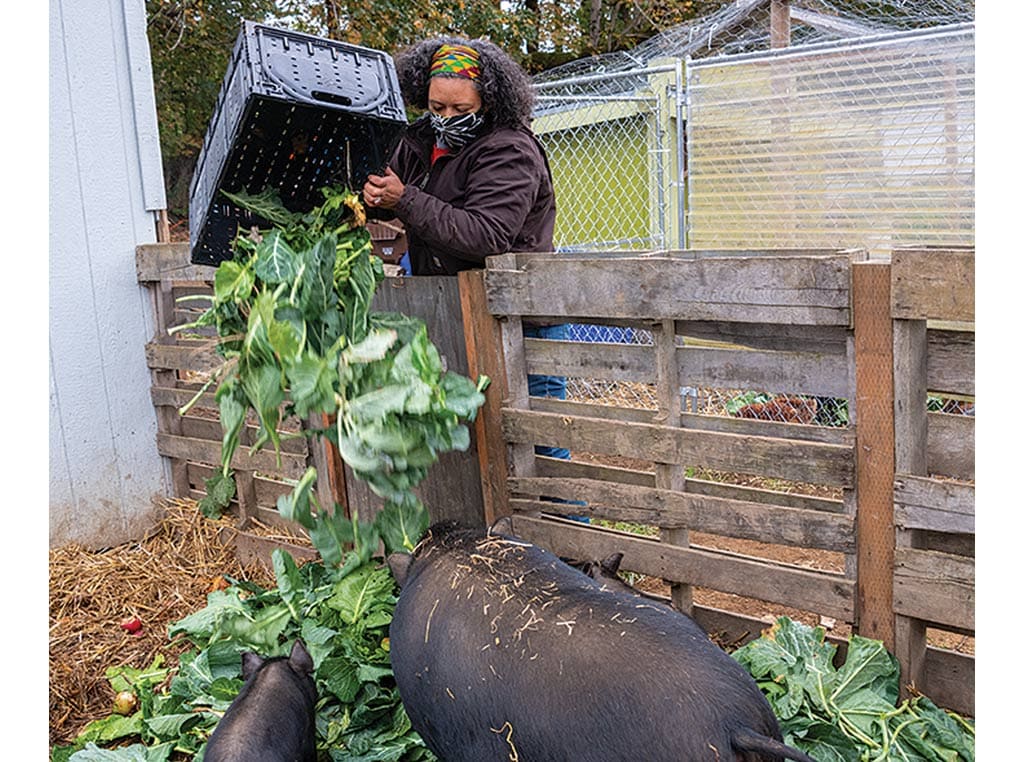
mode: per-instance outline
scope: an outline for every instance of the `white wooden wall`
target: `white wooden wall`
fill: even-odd
[[[148,293],[135,281],[135,246],[156,241],[155,214],[166,206],[161,165],[149,48],[146,36],[144,0],[50,0],[49,90],[50,234],[49,283],[49,423],[50,547],[74,541],[98,549],[141,537],[157,518],[154,498],[168,494],[168,468],[156,451],[156,419],[149,395],[150,379],[143,348],[154,332]]]

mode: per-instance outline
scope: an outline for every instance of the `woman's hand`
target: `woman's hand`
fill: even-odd
[[[377,208],[393,209],[404,192],[404,184],[390,168],[386,168],[383,176],[370,174],[363,188],[362,195],[366,205]]]

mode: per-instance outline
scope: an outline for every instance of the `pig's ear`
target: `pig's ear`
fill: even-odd
[[[305,647],[301,639],[296,639],[293,645],[289,658],[289,664],[293,670],[299,674],[311,674],[314,670],[314,665],[311,657]]]
[[[408,577],[409,569],[413,561],[413,557],[410,553],[396,552],[387,556],[387,562],[392,574],[400,588],[404,587]]]
[[[488,535],[498,534],[509,535],[513,535],[513,531],[512,522],[510,517],[501,517],[492,523],[488,530]]]
[[[242,675],[244,680],[248,680],[264,663],[264,659],[254,652],[244,652],[242,655]]]
[[[601,563],[601,568],[605,571],[613,575],[617,573],[624,555],[623,553],[619,552],[606,557]]]

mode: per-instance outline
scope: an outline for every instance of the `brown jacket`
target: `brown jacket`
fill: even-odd
[[[515,251],[553,251],[555,203],[551,174],[543,148],[529,129],[494,128],[483,133],[456,153],[441,157],[430,168],[430,158],[434,137],[426,116],[413,123],[395,151],[390,167],[407,186],[394,211],[407,230],[412,275],[453,274],[462,270],[482,267],[486,256]]]

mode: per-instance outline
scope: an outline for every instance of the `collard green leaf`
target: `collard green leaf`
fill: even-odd
[[[867,639],[857,635],[852,635],[846,659],[842,667],[836,672],[830,684],[830,700],[838,706],[858,706],[874,697],[891,707],[895,704],[899,696],[899,662],[885,648],[881,641]]]
[[[222,189],[221,193],[239,207],[248,211],[272,224],[287,227],[297,224],[301,218],[300,214],[289,211],[284,205],[279,193],[276,189],[268,187],[258,194],[250,194],[244,190],[233,193]]]
[[[280,436],[278,430],[281,417],[280,407],[285,397],[282,387],[283,374],[274,364],[268,364],[251,369],[247,375],[242,378],[242,385],[250,404],[256,412],[261,425],[261,437],[252,449],[258,449],[262,437],[273,443],[275,452],[280,453]]]
[[[286,242],[280,230],[272,230],[261,239],[256,248],[255,274],[261,281],[274,285],[292,281],[298,273],[299,263],[296,254]]]
[[[388,500],[378,514],[377,521],[387,554],[403,551],[410,553],[429,527],[429,516],[427,510],[415,496],[409,494],[404,501]]]
[[[166,762],[174,749],[174,743],[166,743],[148,748],[140,744],[133,744],[129,746],[112,749],[103,749],[90,742],[81,750],[71,755],[68,762]]]
[[[342,353],[345,360],[350,363],[369,363],[383,359],[389,350],[396,343],[398,333],[391,329],[375,329],[367,334],[362,340],[347,347]]]
[[[334,413],[337,408],[337,401],[335,389],[338,380],[336,356],[321,357],[312,352],[307,352],[286,370],[292,400],[295,406],[295,414],[304,418],[312,413]]]
[[[232,260],[224,260],[218,266],[214,274],[214,292],[216,303],[224,302],[243,303],[248,301],[255,283],[255,277],[250,267],[245,263]]]
[[[350,625],[360,621],[370,611],[392,596],[394,581],[386,567],[376,568],[367,564],[360,567],[336,583],[334,595],[327,601],[327,605],[338,612],[342,621]]]

